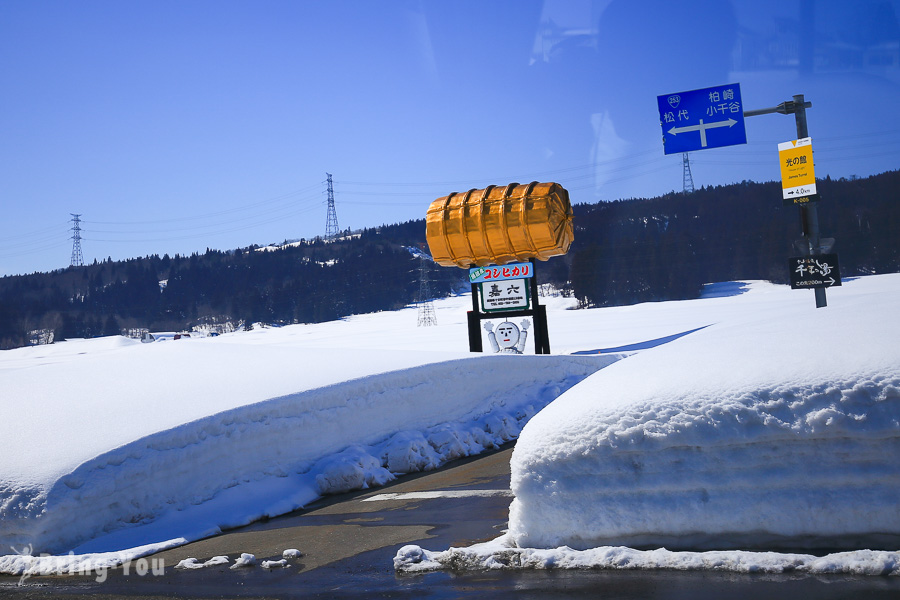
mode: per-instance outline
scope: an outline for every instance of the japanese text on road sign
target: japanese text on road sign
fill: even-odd
[[[789,260],[791,287],[795,289],[823,288],[841,285],[841,279],[839,270],[838,257],[835,253],[799,257],[794,257]]]
[[[720,86],[658,96],[658,104],[665,154],[679,153],[724,146],[747,143],[739,83]]]
[[[803,204],[817,200],[817,195],[811,141],[809,137],[778,144],[780,166],[782,181],[783,197],[786,205]]]

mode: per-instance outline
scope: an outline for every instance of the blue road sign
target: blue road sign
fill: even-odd
[[[665,154],[673,154],[746,143],[746,134],[739,83],[657,96]]]

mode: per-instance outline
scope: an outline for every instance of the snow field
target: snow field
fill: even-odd
[[[323,494],[378,485],[401,473],[430,468],[520,436],[512,461],[514,498],[508,534],[489,544],[437,553],[410,546],[397,553],[396,568],[685,568],[897,575],[899,477],[897,467],[899,403],[900,274],[855,279],[829,291],[829,308],[814,310],[811,294],[755,281],[711,285],[702,300],[570,312],[571,299],[548,298],[552,348],[557,354],[624,347],[637,354],[612,356],[468,356],[464,313],[472,300],[464,296],[435,302],[439,327],[415,328],[415,309],[353,317],[332,323],[237,332],[212,339],[142,344],[115,337],[0,352],[0,440],[0,549],[16,553],[0,557],[0,572],[17,574],[71,572],[117,564],[302,506]],[[863,550],[819,556],[746,551],[752,548],[819,548],[829,545]],[[713,552],[673,552],[661,547],[720,550]],[[37,553],[68,550],[75,554],[43,557]]]

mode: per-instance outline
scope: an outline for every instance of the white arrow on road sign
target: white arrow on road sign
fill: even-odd
[[[706,130],[709,129],[724,127],[731,127],[738,123],[738,121],[731,119],[709,123],[704,123],[703,119],[699,119],[699,124],[695,125],[680,127],[673,127],[667,132],[672,135],[695,131],[699,131],[701,138],[701,147],[707,147]]]

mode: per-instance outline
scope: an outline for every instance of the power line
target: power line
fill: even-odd
[[[284,194],[226,209],[199,214],[178,216],[162,219],[119,221],[84,221],[78,216],[78,248],[75,247],[75,228],[72,222],[72,264],[84,259],[78,255],[81,240],[118,243],[151,242],[193,239],[242,231],[281,221],[286,222],[297,216],[321,209],[322,203],[327,205],[326,234],[336,235],[339,230],[336,214],[319,182]],[[342,203],[357,205],[417,206],[434,197],[427,188],[450,187],[461,190],[482,187],[487,183],[556,178],[570,191],[601,190],[606,186],[649,176],[664,178],[675,175],[676,162],[653,149],[586,164],[503,177],[411,182],[341,181],[341,185],[355,187],[349,198],[342,197]],[[816,155],[822,165],[890,156],[898,145],[899,130],[883,130],[843,136],[816,137]],[[772,158],[776,141],[752,141],[739,149],[724,149],[719,153],[692,157],[694,164],[718,166],[748,166],[778,165]],[[0,257],[7,258],[59,249],[62,245],[61,225],[57,227],[40,228],[28,233],[17,233],[0,240]],[[694,180],[685,181],[685,165],[682,161],[683,184]],[[335,186],[331,183],[332,200]]]
[[[139,239],[131,237],[127,239],[105,239],[95,238],[91,236],[83,238],[92,241],[119,243],[142,242],[175,241],[179,240],[194,239],[199,235],[209,236],[230,233],[252,229],[259,226],[277,222],[282,222],[288,217],[296,216],[302,214],[311,212],[319,209],[319,205],[312,207],[308,207],[286,214],[274,216],[270,216],[260,221],[256,221],[248,224],[243,220],[245,224],[225,229],[218,229],[213,231],[197,232],[195,227],[188,230],[196,233],[186,235]],[[94,230],[84,230],[90,234]],[[215,226],[226,226],[228,223]],[[121,232],[106,232],[116,234]],[[147,233],[154,233],[154,231],[144,232]],[[212,226],[200,226],[208,228]]]
[[[215,217],[254,210],[263,206],[286,200],[291,200],[281,208],[296,206],[297,197],[305,198],[320,197],[322,193],[310,194],[306,193],[315,188],[318,189],[320,184],[315,185],[288,193],[270,199],[216,212],[180,217],[173,217],[165,219],[130,221],[84,221],[88,223],[104,225],[139,225],[162,224],[185,221],[208,220]]]

